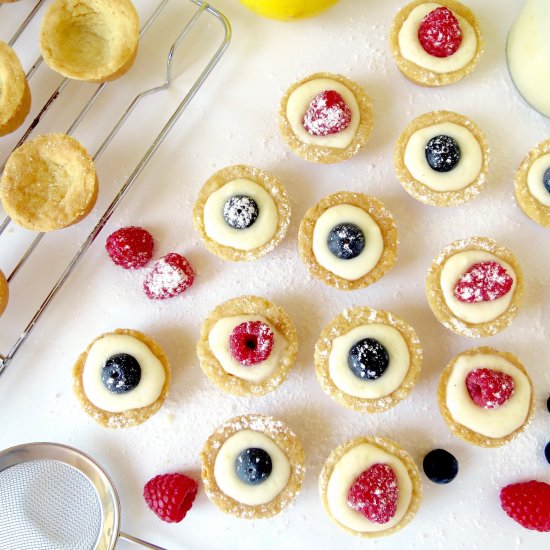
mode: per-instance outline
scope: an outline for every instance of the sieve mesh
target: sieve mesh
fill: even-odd
[[[0,472],[0,550],[94,550],[102,527],[102,514],[99,499],[92,483],[81,473],[69,465],[52,460],[36,460],[14,465]]]

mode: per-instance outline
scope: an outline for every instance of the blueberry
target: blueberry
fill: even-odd
[[[544,186],[549,193],[550,193],[550,167],[545,170],[543,177],[543,182]]]
[[[371,338],[366,338],[354,344],[351,348],[348,355],[348,365],[353,374],[359,378],[365,380],[374,380],[379,378],[383,375],[389,364],[389,356],[385,347],[376,340]]]
[[[454,138],[444,135],[440,135],[431,139],[427,144],[425,148],[425,155],[428,163],[432,169],[438,172],[447,172],[452,170],[459,163],[461,155],[460,146]]]
[[[237,476],[245,483],[251,485],[259,485],[268,479],[272,470],[272,461],[270,455],[264,450],[260,448],[247,448],[240,453],[236,460],[235,465]]]
[[[432,482],[439,484],[446,484],[452,481],[457,475],[459,467],[456,458],[450,453],[443,449],[435,449],[426,454],[423,461],[423,468],[426,475]]]
[[[550,396],[547,401],[547,408],[550,413]]]
[[[352,259],[360,255],[365,246],[365,237],[361,229],[357,226],[351,223],[341,223],[332,228],[328,236],[327,243],[329,250],[338,258],[346,260]]]
[[[548,463],[550,463],[550,442],[548,442],[545,448],[545,456]]]
[[[118,394],[128,392],[132,390],[139,384],[141,377],[141,368],[138,362],[132,355],[122,353],[111,356],[106,362],[102,369],[102,380],[104,385],[110,392]]]
[[[238,229],[245,229],[253,225],[257,218],[259,213],[259,209],[257,203],[251,197],[242,195],[237,195],[229,198],[225,203],[223,209],[223,216],[226,223],[233,228]]]

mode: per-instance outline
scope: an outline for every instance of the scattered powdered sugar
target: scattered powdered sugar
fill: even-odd
[[[508,273],[505,268],[498,263],[493,261],[487,261],[474,264],[459,279],[454,290],[454,295],[459,301],[469,303],[487,302],[496,300],[506,294],[511,290],[513,284],[513,280]]]

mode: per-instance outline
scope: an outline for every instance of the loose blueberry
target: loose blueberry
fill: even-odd
[[[547,401],[547,408],[550,413],[550,396]]]
[[[545,448],[545,456],[548,463],[550,463],[550,442],[548,442]]]
[[[237,195],[229,198],[225,203],[223,209],[223,216],[226,223],[231,227],[237,229],[245,229],[253,225],[257,218],[259,213],[258,205],[251,197],[242,195]]]
[[[543,182],[544,186],[549,193],[550,193],[550,167],[545,170],[543,177]]]
[[[272,470],[272,461],[270,456],[267,452],[260,448],[249,448],[242,451],[236,460],[235,465],[237,476],[245,483],[251,485],[259,485],[268,479]]]
[[[360,255],[365,246],[365,237],[361,229],[353,223],[343,223],[335,226],[330,232],[327,241],[328,249],[337,257],[346,260],[352,259]]]
[[[423,468],[426,475],[432,482],[439,484],[446,484],[452,481],[457,475],[459,467],[456,458],[450,453],[443,449],[435,449],[426,454],[423,461]]]
[[[132,390],[139,384],[141,377],[141,368],[138,362],[132,355],[121,353],[112,356],[108,359],[102,369],[102,380],[104,385],[110,392],[118,394],[128,392]]]
[[[425,148],[425,155],[428,163],[432,169],[438,172],[447,172],[452,170],[459,163],[461,155],[460,146],[454,138],[444,135],[440,135],[431,139],[427,144]]]
[[[359,378],[365,380],[374,380],[379,378],[383,375],[389,364],[389,356],[385,347],[376,340],[371,338],[366,338],[354,344],[351,348],[348,355],[348,365],[353,374]]]

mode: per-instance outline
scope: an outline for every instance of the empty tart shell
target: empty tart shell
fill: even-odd
[[[404,76],[413,82],[423,86],[433,87],[451,84],[463,78],[470,73],[477,64],[483,52],[483,40],[479,23],[471,10],[456,0],[438,0],[434,2],[440,7],[446,7],[456,15],[462,18],[470,25],[477,41],[475,51],[470,61],[460,68],[447,72],[437,72],[424,67],[404,57],[399,44],[399,35],[403,25],[409,17],[412,11],[423,4],[433,3],[429,0],[415,0],[401,9],[395,16],[390,33],[390,47],[395,63]]]
[[[0,199],[7,214],[18,224],[30,230],[44,232],[67,227],[83,219],[91,210],[95,204],[98,193],[98,182],[92,158],[83,146],[75,139],[64,134],[46,134],[27,142],[18,148],[10,155],[0,182]]]
[[[42,21],[40,32],[40,48],[44,59],[50,68],[66,77],[84,81],[103,82],[118,78],[130,69],[137,54],[139,34],[139,20],[137,12],[130,0],[54,0],[47,10]]]
[[[3,272],[0,269],[0,315],[2,315],[6,308],[8,303],[9,297],[9,285],[5,276]]]
[[[10,46],[4,42],[0,41],[0,136],[8,134],[14,131],[22,125],[30,110],[31,104],[31,94],[25,74],[18,57]]]

